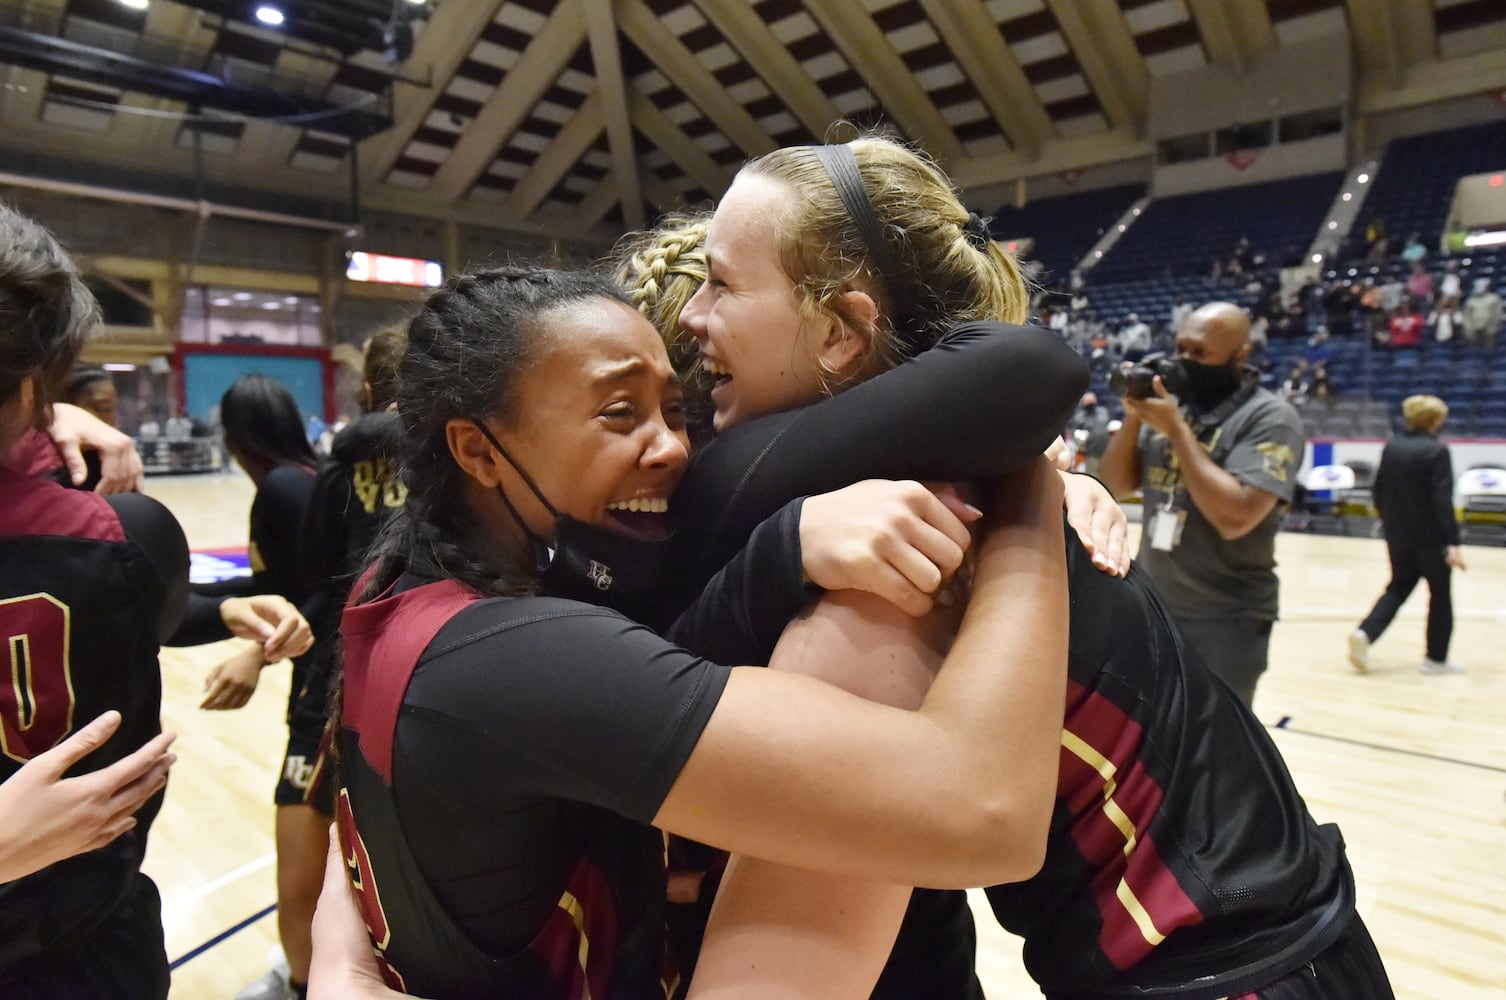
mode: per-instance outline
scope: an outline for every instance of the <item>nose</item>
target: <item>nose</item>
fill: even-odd
[[[706,317],[707,313],[706,298],[706,285],[704,281],[681,310],[679,321],[682,330],[699,341],[706,337]]]
[[[682,468],[688,460],[689,448],[687,435],[682,431],[676,431],[661,419],[654,422],[651,439],[643,454],[642,463],[650,468],[674,470]]]

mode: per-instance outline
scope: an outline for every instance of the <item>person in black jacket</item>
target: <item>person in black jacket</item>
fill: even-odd
[[[1358,671],[1368,671],[1368,649],[1382,634],[1421,578],[1427,580],[1430,597],[1427,624],[1426,656],[1419,669],[1426,674],[1461,673],[1465,667],[1446,659],[1453,623],[1450,584],[1450,569],[1466,569],[1459,547],[1459,532],[1452,500],[1453,478],[1449,449],[1436,438],[1449,410],[1440,397],[1416,394],[1402,401],[1406,430],[1385,447],[1373,487],[1373,497],[1385,531],[1393,579],[1349,641],[1349,660]]]

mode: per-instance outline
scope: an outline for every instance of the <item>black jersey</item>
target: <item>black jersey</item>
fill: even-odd
[[[1253,991],[1312,959],[1345,930],[1353,911],[1352,885],[1337,828],[1315,824],[1264,727],[1182,640],[1160,600],[1137,568],[1123,581],[1099,572],[1069,530],[1068,561],[1071,613],[1068,689],[1057,796],[1043,869],[1026,883],[988,888],[986,893],[1002,926],[1024,938],[1025,967],[1052,999],[1160,995],[1220,997]]]
[[[649,824],[697,741],[725,685],[729,669],[685,651],[612,611],[547,596],[481,599],[458,582],[403,579],[383,598],[346,609],[340,626],[345,643],[340,815],[343,847],[389,984],[424,996],[513,998],[665,997],[677,979],[664,942],[664,839]],[[791,504],[752,536],[748,552],[727,567],[680,623],[688,639],[714,635],[724,651],[768,648],[806,598],[800,571],[797,504]]]
[[[333,438],[329,457],[318,467],[302,528],[301,563],[305,590],[322,593],[309,620],[321,637],[332,634],[353,581],[364,567],[364,557],[387,518],[404,504],[408,490],[399,477],[396,456],[401,443],[401,420],[395,412],[363,414]]]
[[[1026,968],[1055,997],[1143,995],[1142,986],[1193,996],[1205,985],[1220,996],[1258,987],[1317,954],[1352,913],[1352,891],[1337,829],[1315,826],[1265,730],[1183,643],[1138,569],[1124,582],[1096,571],[1071,530],[1066,532],[1073,614],[1069,644],[1069,691],[1057,803],[1043,871],[1025,884],[989,889],[990,900],[1003,926],[1025,937]],[[1049,333],[978,322],[959,328],[941,353],[928,352],[825,403],[747,423],[721,436],[693,461],[675,501],[701,545],[712,563],[748,519],[795,493],[819,492],[872,476],[960,479],[996,474],[1037,454],[1068,418],[1086,380],[1081,360]],[[901,963],[913,977],[925,977],[929,953],[902,931],[887,976]],[[1007,381],[999,382],[1005,347],[1030,355],[1012,359]],[[952,918],[965,927],[965,899],[951,895]]]
[[[138,494],[107,498],[66,488],[0,466],[0,638],[5,639],[9,681],[0,687],[0,779],[8,778],[35,755],[51,748],[106,710],[120,710],[123,723],[110,740],[83,760],[71,773],[85,773],[109,766],[132,753],[160,732],[161,683],[157,657],[160,640],[177,626],[187,589],[188,548],[174,518],[159,504]],[[145,849],[146,837],[163,799],[159,792],[137,814],[138,826],[105,847],[62,861],[26,877],[0,885],[0,982],[12,964],[78,945],[128,906]]]

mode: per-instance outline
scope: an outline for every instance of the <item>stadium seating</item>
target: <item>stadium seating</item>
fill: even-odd
[[[1044,271],[1034,279],[1044,285],[1065,287],[1071,271],[1099,239],[1145,192],[1145,186],[1137,184],[1103,189],[1032,201],[1022,208],[1007,204],[996,211],[990,225],[991,232],[999,239],[1031,238],[1035,242],[1028,258],[1039,263]]]

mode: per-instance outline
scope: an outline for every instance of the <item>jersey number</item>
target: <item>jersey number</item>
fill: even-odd
[[[7,674],[0,686],[0,751],[21,764],[56,745],[71,732],[75,704],[69,655],[70,608],[46,594],[34,594],[0,601],[0,637],[4,637]]]
[[[358,905],[372,941],[378,964],[388,985],[396,989],[406,990],[403,978],[386,960],[385,949],[390,944],[391,934],[376,885],[368,853],[356,827],[347,789],[341,788],[336,808],[336,820],[347,877],[357,897]]]
[[[353,489],[367,514],[375,514],[379,500],[385,508],[403,507],[407,494],[407,488],[398,477],[392,465],[385,458],[373,461],[359,461],[353,464]]]

